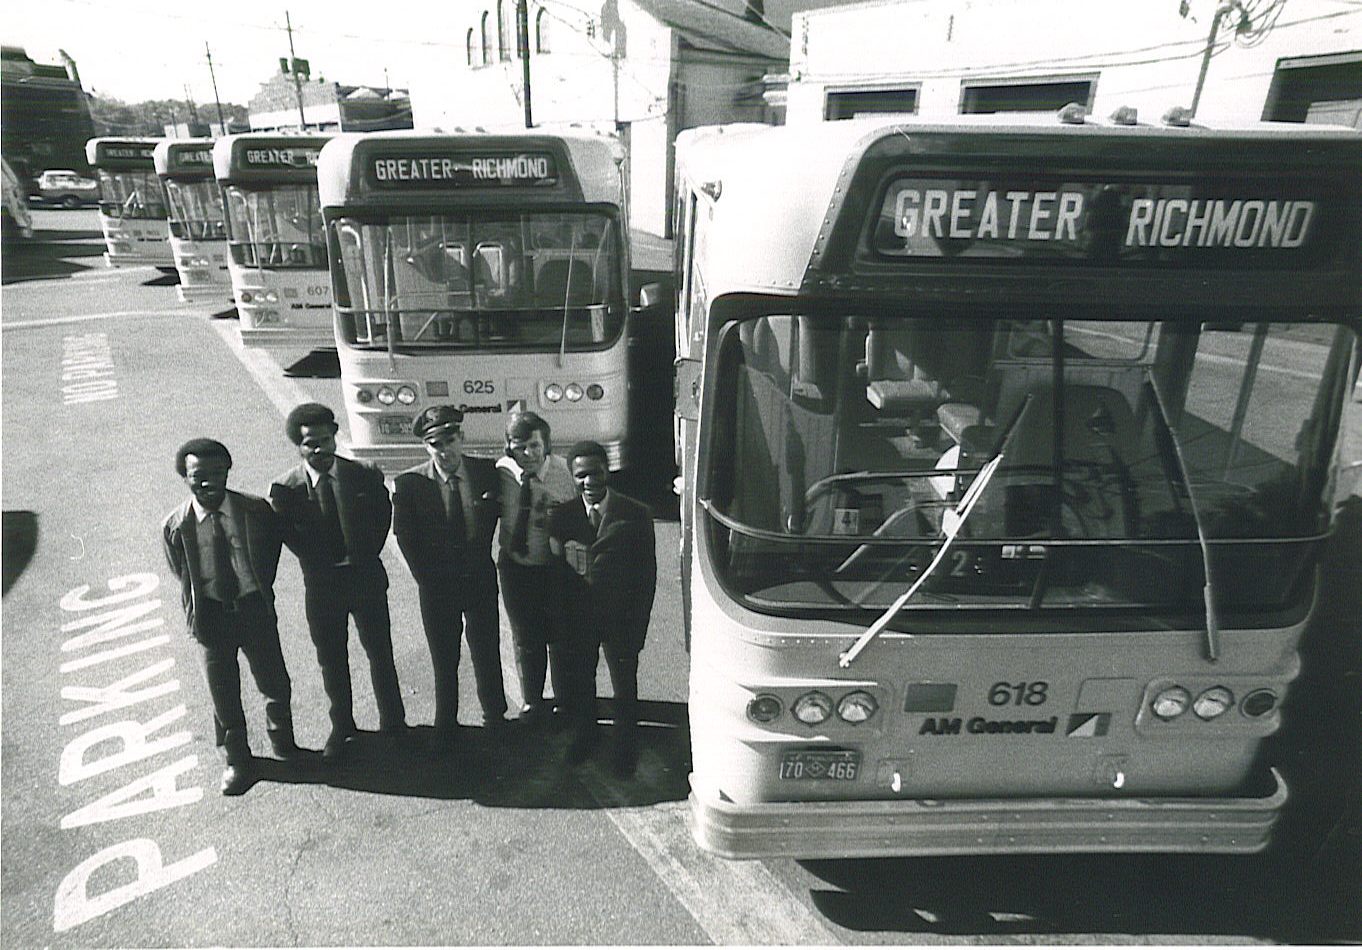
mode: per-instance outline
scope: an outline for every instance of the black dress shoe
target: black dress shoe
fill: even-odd
[[[247,791],[253,783],[254,779],[253,771],[250,767],[243,764],[235,765],[229,764],[222,774],[220,790],[223,796],[238,796]]]
[[[291,736],[281,737],[270,736],[271,747],[276,757],[283,760],[295,760],[301,758],[303,753]]]
[[[330,764],[338,764],[344,760],[348,753],[354,734],[349,732],[337,732],[333,731],[327,739],[322,752],[323,762]]]

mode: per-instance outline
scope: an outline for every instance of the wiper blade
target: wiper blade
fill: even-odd
[[[1199,508],[1193,492],[1189,474],[1180,442],[1171,424],[1162,395],[1152,374],[1146,367],[1145,374],[1145,383],[1152,395],[1162,433],[1169,447],[1178,479],[1178,485],[1186,495],[1196,529],[1201,555],[1204,582],[1203,595],[1205,618],[1205,642],[1206,658],[1213,663],[1219,659],[1219,627],[1214,592],[1209,546]]]
[[[848,650],[839,655],[838,665],[845,670],[886,627],[936,570],[965,523],[1004,458],[1007,445],[1033,397],[1028,394],[999,437],[994,456],[983,466],[955,509],[943,511],[942,523],[943,543],[934,558],[920,576],[855,642]]]

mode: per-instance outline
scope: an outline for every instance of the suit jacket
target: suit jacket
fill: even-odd
[[[357,571],[381,578],[386,587],[386,576],[380,558],[391,525],[392,505],[382,472],[373,464],[336,456],[332,470],[339,517],[348,558]],[[331,578],[333,563],[325,547],[321,507],[302,463],[280,476],[270,485],[269,503],[282,519],[284,542],[299,560],[306,581]]]
[[[494,600],[497,592],[496,570],[490,553],[500,508],[499,481],[493,461],[464,456],[462,469],[472,496],[472,538],[458,537],[450,529],[444,506],[440,476],[433,460],[401,472],[395,479],[393,497],[393,531],[406,561],[419,585],[448,585],[457,590],[490,595]]]
[[[574,539],[588,548],[588,566],[586,576],[578,575],[559,557],[557,574],[572,628],[590,624],[594,636],[620,649],[639,651],[643,648],[656,588],[655,538],[651,510],[645,505],[611,488],[602,506],[600,528],[594,532],[580,497],[556,506],[549,514],[549,534],[559,545]],[[579,630],[568,629],[569,637],[579,636]]]
[[[197,606],[206,595],[200,562],[197,519],[191,500],[187,500],[169,513],[162,523],[163,548],[169,566],[181,584],[182,602],[190,635],[199,640],[204,639],[197,623]],[[227,494],[232,498],[247,557],[264,599],[273,612],[273,585],[281,552],[282,534],[279,518],[263,498],[228,490]]]

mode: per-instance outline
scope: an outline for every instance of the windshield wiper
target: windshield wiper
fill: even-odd
[[[1214,595],[1209,546],[1199,508],[1193,492],[1191,482],[1180,442],[1172,426],[1159,388],[1151,372],[1145,368],[1145,383],[1151,393],[1166,446],[1166,454],[1171,454],[1178,481],[1173,484],[1185,493],[1195,526],[1201,554],[1204,581],[1203,592],[1206,634],[1205,640],[1206,658],[1213,663],[1219,659],[1219,627]]]
[[[563,309],[563,317],[558,360],[558,366],[561,370],[564,365],[569,322],[569,304],[571,299],[572,281],[572,271],[576,258],[575,252],[577,240],[577,229],[574,225],[572,229],[572,237],[569,252],[567,272],[565,283]]]
[[[838,663],[841,668],[846,669],[888,625],[935,571],[976,505],[1004,457],[1007,445],[1031,402],[1033,395],[1027,394],[1022,403],[1000,435],[994,454],[982,467],[956,507],[943,512],[942,521],[943,543],[936,555],[921,575],[855,642],[849,649],[839,655]]]

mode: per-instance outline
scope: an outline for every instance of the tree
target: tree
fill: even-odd
[[[193,116],[190,105],[186,100],[174,99],[149,100],[137,103],[127,103],[119,99],[91,93],[88,98],[97,135],[137,135],[160,136],[164,134],[164,127],[175,122],[185,123]],[[248,109],[244,106],[223,102],[222,107],[223,120],[229,125],[249,125]],[[216,104],[197,104],[199,119],[208,124],[213,134],[219,134]]]

